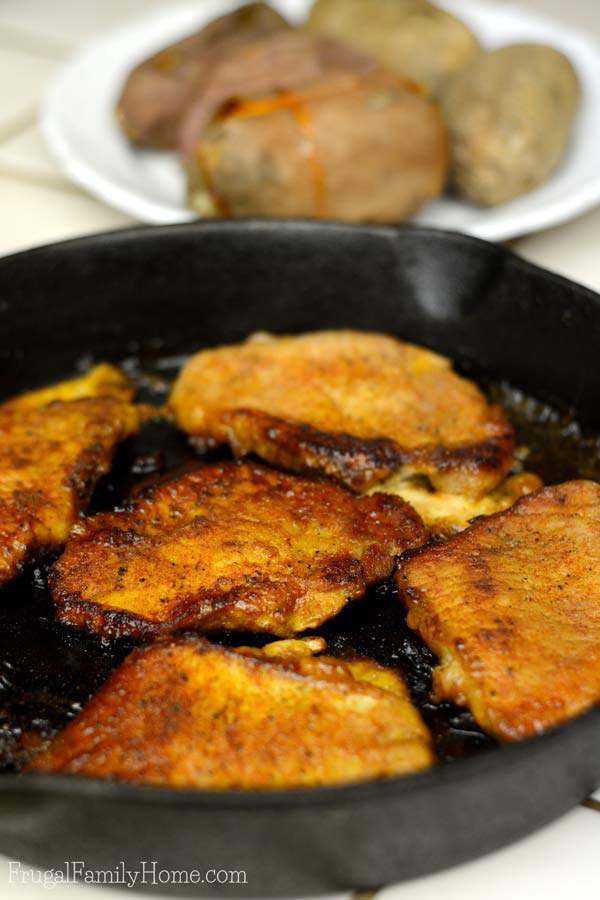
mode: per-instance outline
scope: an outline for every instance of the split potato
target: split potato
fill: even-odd
[[[448,162],[447,133],[439,110],[409,84],[403,84],[395,74],[378,72],[362,75],[344,74],[328,77],[300,91],[280,93],[244,100],[230,107],[205,130],[192,155],[188,167],[190,205],[202,215],[318,217],[355,221],[397,222],[407,218],[425,202],[442,192],[446,179]]]
[[[180,135],[180,150],[183,160],[188,160],[208,124],[224,105],[245,96],[261,95],[275,92],[299,90],[328,75],[345,72],[365,73],[379,68],[378,64],[369,57],[333,40],[299,31],[279,31],[258,40],[245,42],[223,56],[213,67],[201,91],[190,106],[183,120]]]

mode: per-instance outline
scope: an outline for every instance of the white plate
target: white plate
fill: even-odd
[[[160,224],[187,221],[195,217],[184,205],[184,178],[175,154],[134,150],[122,136],[115,123],[114,106],[128,72],[151,53],[194,30],[213,17],[239,5],[241,0],[203,0],[202,4],[194,3],[173,7],[104,36],[88,45],[61,69],[48,92],[42,112],[42,129],[48,144],[67,174],[77,183],[116,208],[145,222]],[[577,69],[582,85],[583,97],[567,157],[550,180],[527,195],[496,208],[484,209],[448,197],[431,203],[415,219],[421,223],[465,232],[491,240],[503,240],[556,224],[578,214],[600,202],[600,43],[587,35],[555,21],[504,3],[498,4],[481,0],[441,0],[440,4],[463,19],[489,49],[511,42],[536,41],[551,44],[567,53]],[[277,0],[272,4],[292,20],[302,20],[309,6],[309,0]]]

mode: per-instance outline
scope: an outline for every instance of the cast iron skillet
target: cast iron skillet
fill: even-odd
[[[544,400],[573,405],[589,427],[600,427],[600,296],[524,262],[503,248],[454,234],[414,228],[356,227],[308,222],[208,222],[193,225],[123,231],[36,249],[0,260],[0,394],[4,396],[72,373],[82,355],[118,361],[129,356],[179,355],[206,345],[239,340],[256,329],[288,332],[341,327],[381,330],[433,347],[496,378],[504,378]],[[61,867],[64,860],[85,860],[88,869],[109,869],[122,862],[137,870],[141,860],[155,860],[164,869],[208,868],[247,871],[246,885],[171,887],[182,892],[255,896],[295,894],[370,887],[432,872],[493,850],[545,824],[584,798],[600,781],[600,708],[543,737],[444,765],[429,773],[357,786],[272,793],[174,791],[55,776],[0,776],[0,851],[44,867]]]

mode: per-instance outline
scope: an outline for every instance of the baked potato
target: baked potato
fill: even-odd
[[[208,123],[225,103],[243,96],[266,93],[278,90],[294,90],[307,86],[328,74],[347,71],[360,73],[371,71],[379,66],[374,60],[335,41],[303,32],[290,30],[278,32],[258,40],[244,43],[224,55],[213,67],[203,87],[184,116],[180,134],[180,147],[183,158],[188,159]]]
[[[157,149],[174,149],[177,145],[181,119],[189,104],[196,96],[213,67],[228,51],[251,39],[261,37],[290,27],[278,13],[266,4],[261,2],[248,4],[212,21],[200,31],[165,48],[136,67],[127,79],[117,105],[117,119],[122,130],[131,141],[140,146]]]
[[[450,75],[459,70],[481,49],[478,41],[468,28],[458,19],[425,0],[316,0],[310,14],[307,27],[312,31],[344,42],[361,51],[372,55],[385,66],[426,86],[434,96]]]
[[[509,45],[480,55],[450,81],[442,93],[441,103],[451,135],[452,153],[451,185],[457,193],[478,204],[487,205],[501,204],[527,192],[546,180],[558,165],[564,155],[579,99],[578,77],[567,57],[552,47],[536,44]]]
[[[349,221],[400,221],[411,215],[426,201],[440,193],[446,180],[448,159],[446,130],[439,110],[414,88],[391,73],[379,72],[362,75],[345,74],[330,76],[298,92],[284,92],[244,100],[224,110],[206,129],[188,162],[189,204],[202,215],[214,213],[227,216],[276,216],[334,218]]]

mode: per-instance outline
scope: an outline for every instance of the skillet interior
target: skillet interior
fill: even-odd
[[[445,352],[474,373],[507,380],[558,406],[573,405],[588,429],[600,427],[595,399],[600,377],[594,372],[600,327],[600,309],[597,295],[528,265],[499,247],[451,234],[416,229],[363,228],[311,223],[219,223],[163,229],[133,230],[35,250],[0,261],[1,395],[5,395],[67,375],[90,358],[124,361],[147,370],[174,367],[174,358],[201,346],[241,339],[252,330],[296,331],[343,326],[387,331]],[[458,763],[427,775],[352,788],[286,792],[275,797],[159,791],[48,777],[1,778],[0,845],[4,851],[48,866],[72,857],[106,869],[120,860],[158,859],[165,868],[247,868],[247,886],[228,886],[228,892],[261,895],[368,886],[431,871],[499,846],[557,815],[584,796],[600,777],[600,714],[596,711],[542,739]],[[44,625],[30,636],[31,667],[40,684],[47,680],[53,653],[66,654],[66,695],[84,698],[92,685],[81,679],[86,645],[54,646]],[[439,746],[451,757],[486,745],[465,715],[454,723],[449,709],[438,729]],[[385,591],[372,604],[376,620],[374,654],[390,662]],[[339,648],[365,640],[360,618],[351,614],[332,636]],[[428,655],[413,643],[413,688],[427,681]],[[18,623],[22,585],[14,585],[5,608]],[[101,679],[112,661],[100,653],[91,677]],[[114,480],[96,498],[97,504],[111,503]],[[595,465],[596,445],[587,444],[584,464]],[[43,587],[39,587],[37,611],[44,615]]]

